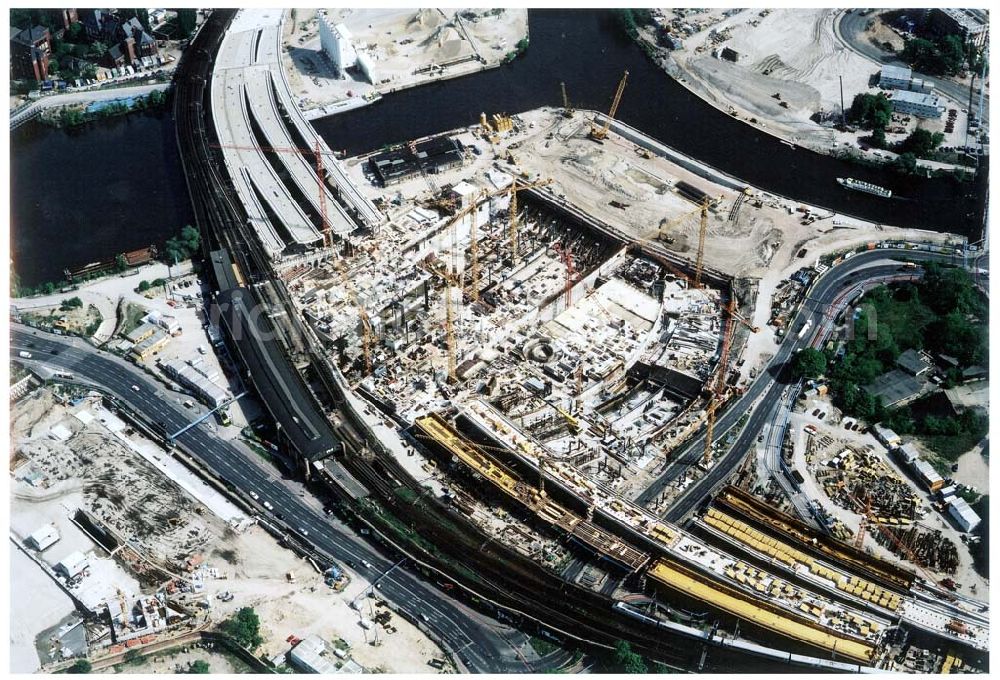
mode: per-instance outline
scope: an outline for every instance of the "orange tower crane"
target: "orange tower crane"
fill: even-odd
[[[333,244],[327,208],[325,184],[325,173],[322,162],[322,155],[335,155],[331,152],[324,152],[321,148],[319,138],[316,138],[313,149],[293,147],[249,146],[223,144],[212,144],[212,148],[221,148],[248,151],[259,151],[275,153],[309,154],[314,158],[321,223],[321,229],[324,241],[324,247],[329,247]]]

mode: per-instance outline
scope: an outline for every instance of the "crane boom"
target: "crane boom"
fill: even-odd
[[[596,141],[603,141],[607,136],[611,122],[615,117],[623,92],[629,74],[629,70],[625,70],[617,88],[609,113],[602,127],[598,126],[595,119],[591,126],[590,137]]]

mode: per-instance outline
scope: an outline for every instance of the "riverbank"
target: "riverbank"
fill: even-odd
[[[154,87],[143,93],[116,93],[117,96],[94,101],[87,99],[47,108],[39,115],[39,122],[54,128],[74,128],[96,121],[141,111],[163,111],[169,102],[169,83],[161,87]]]
[[[663,70],[708,104],[746,124],[775,137],[793,148],[800,147],[871,168],[900,170],[896,163],[897,153],[868,147],[868,131],[843,132],[833,127],[840,120],[842,84],[844,105],[849,106],[857,92],[874,92],[881,64],[843,45],[835,30],[843,11],[817,8],[813,9],[667,11],[655,20],[692,33],[674,41],[675,50],[666,49],[658,38],[658,25],[641,27],[636,39]],[[933,132],[946,132],[942,121],[899,118],[887,136],[890,144],[900,142],[918,126]],[[965,165],[918,159],[916,175],[954,173],[961,177],[975,170]],[[964,145],[966,119],[962,113],[954,130],[945,134],[944,146]]]

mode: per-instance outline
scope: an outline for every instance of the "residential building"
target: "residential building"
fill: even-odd
[[[48,79],[49,59],[52,49],[50,32],[46,27],[38,25],[33,27],[21,30],[11,27],[10,44],[10,66],[12,79],[31,79],[39,81]]]
[[[143,27],[137,17],[133,16],[127,19],[121,18],[115,11],[107,9],[88,9],[81,11],[80,20],[83,24],[89,39],[105,43],[109,47],[105,59],[105,64],[112,68],[133,64],[145,57],[155,56],[159,51],[154,39]]]
[[[936,95],[899,89],[891,91],[891,101],[894,112],[911,115],[922,118],[929,118],[938,119],[944,112],[946,107],[942,104]]]
[[[981,519],[962,497],[956,496],[948,506],[948,512],[962,530],[966,532],[971,532],[980,524]]]
[[[965,40],[970,40],[975,44],[980,46],[985,44],[988,36],[988,16],[985,10],[950,8],[933,8],[929,16],[929,28],[940,35],[958,34]]]

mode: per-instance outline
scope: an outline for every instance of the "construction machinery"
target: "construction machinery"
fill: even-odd
[[[715,413],[723,398],[725,390],[731,344],[731,330],[735,309],[735,302],[731,299],[727,307],[727,314],[723,327],[722,349],[715,379],[706,413],[706,427],[703,463],[707,466],[711,464],[713,456],[713,443],[715,419]]]
[[[614,97],[609,113],[606,117],[603,125],[598,125],[596,119],[592,121],[590,130],[588,137],[595,141],[602,142],[607,136],[611,122],[615,117],[629,73],[629,71],[625,70]]]
[[[210,147],[249,151],[259,151],[273,153],[309,154],[314,158],[318,195],[318,200],[321,222],[321,230],[325,248],[329,248],[332,244],[332,234],[327,211],[325,183],[325,172],[322,162],[322,155],[336,156],[334,152],[326,152],[322,150],[318,136],[312,149],[292,147],[247,146],[235,145],[211,144]]]
[[[500,192],[510,192],[508,235],[512,251],[512,261],[516,263],[519,255],[518,230],[518,209],[517,192],[527,189],[540,188],[550,185],[554,180],[546,179],[531,183],[523,182],[515,176],[510,186]]]
[[[562,97],[562,108],[563,106],[562,115],[566,118],[571,118],[576,110],[572,108],[568,99],[565,84],[564,82],[560,82],[561,93]]]

